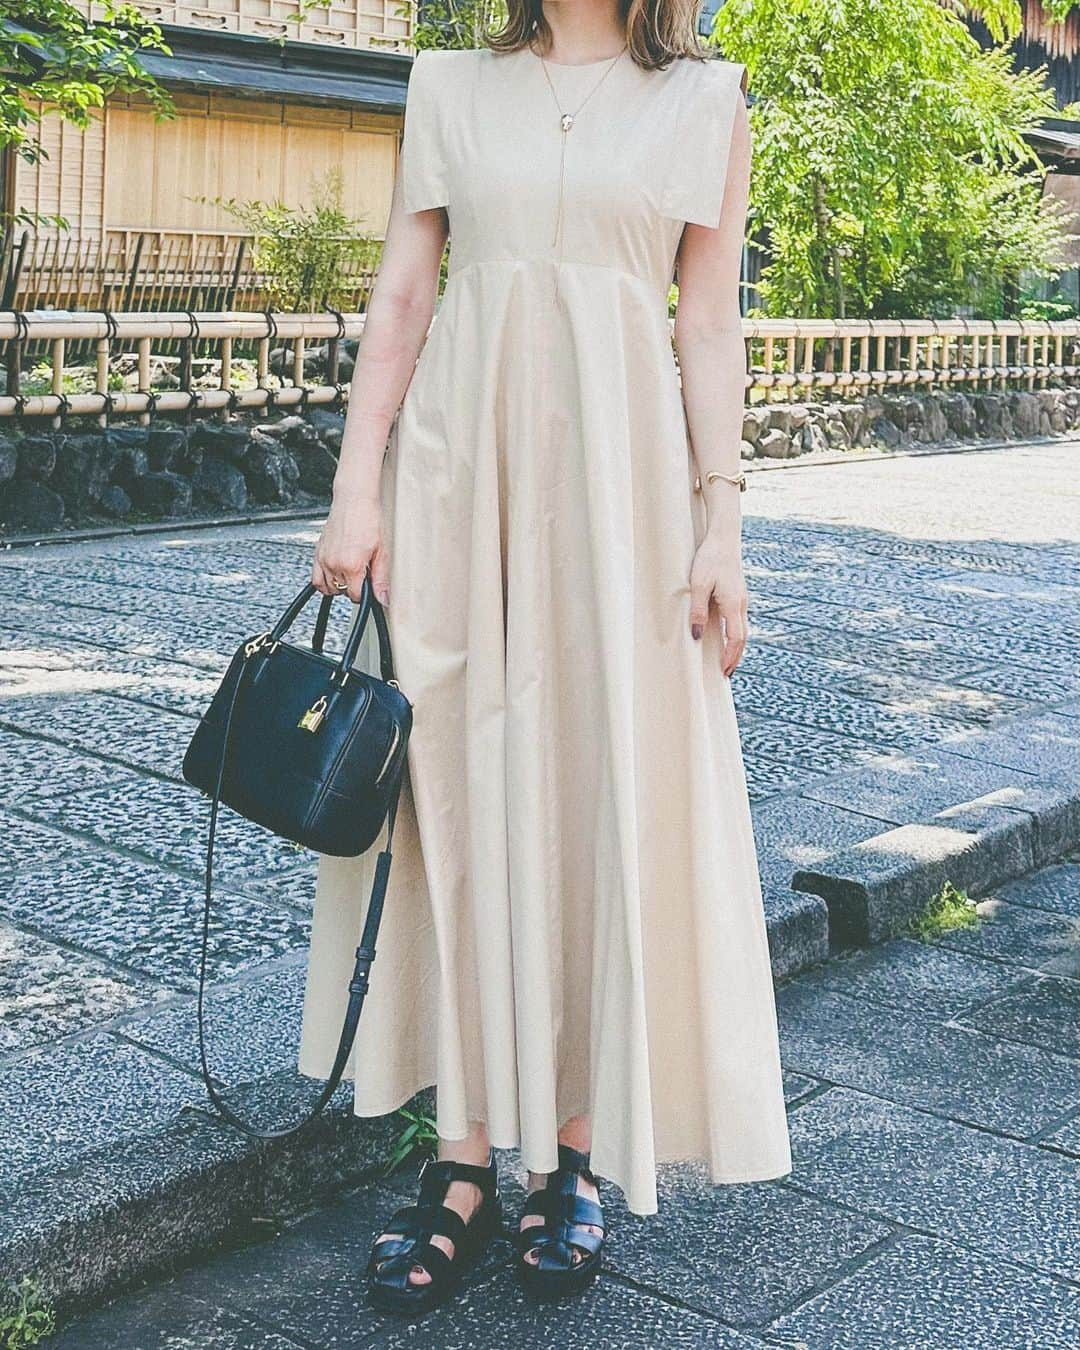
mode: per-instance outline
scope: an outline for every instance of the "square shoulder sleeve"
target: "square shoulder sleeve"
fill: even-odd
[[[678,220],[716,228],[720,222],[727,170],[737,105],[745,97],[746,69],[744,64],[732,61],[709,60],[698,63],[686,81],[676,120],[676,143],[673,147],[661,200],[661,214]]]
[[[447,173],[443,150],[442,127],[438,111],[440,80],[445,73],[439,59],[441,52],[424,49],[414,57],[407,88],[402,141],[397,169],[401,180],[401,202],[406,213],[449,205]]]

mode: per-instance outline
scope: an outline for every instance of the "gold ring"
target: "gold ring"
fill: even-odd
[[[336,591],[344,591],[348,589],[348,581],[335,580],[333,584]]]

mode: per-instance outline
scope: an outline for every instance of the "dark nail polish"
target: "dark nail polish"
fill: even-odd
[[[693,639],[698,640],[701,638],[703,630],[702,625],[698,624],[693,624],[691,630]]]

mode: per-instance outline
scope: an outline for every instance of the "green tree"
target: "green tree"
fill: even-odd
[[[727,0],[717,15],[712,37],[728,57],[746,62],[750,75],[754,145],[750,227],[768,240],[762,291],[769,313],[811,316],[946,315],[962,304],[987,317],[999,316],[1020,268],[1051,277],[1061,269],[1071,213],[1042,194],[1044,168],[1023,135],[1056,109],[1042,71],[1013,73],[1009,47],[981,48],[954,9],[935,0]]]
[[[138,53],[150,50],[169,52],[160,29],[129,4],[103,0],[101,21],[88,18],[66,0],[0,0],[0,147],[9,147],[29,164],[47,157],[40,142],[39,129],[43,116],[54,112],[83,130],[111,93],[136,92],[146,95],[159,118],[176,114],[170,95],[139,66]],[[48,223],[66,227],[65,219],[21,211],[5,219],[27,224]]]
[[[506,12],[504,0],[427,0],[417,9],[413,37],[416,49],[436,48],[471,49],[482,45],[484,33],[503,21]],[[404,2],[400,11],[407,16],[411,6]]]

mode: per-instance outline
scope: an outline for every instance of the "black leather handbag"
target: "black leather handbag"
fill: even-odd
[[[198,996],[198,1029],[201,1067],[208,1094],[221,1116],[248,1135],[268,1140],[294,1134],[323,1110],[341,1080],[355,1036],[367,989],[391,862],[391,842],[412,719],[412,707],[395,680],[387,621],[367,576],[364,582],[357,614],[341,657],[335,660],[322,652],[333,597],[322,597],[310,650],[285,642],[285,634],[317,591],[310,583],[292,601],[274,627],[240,644],[186,751],[181,772],[186,781],[211,798]],[[349,986],[349,1001],[332,1070],[307,1116],[292,1127],[263,1131],[246,1123],[222,1100],[209,1069],[205,1047],[204,1008],[215,830],[220,803],[274,833],[323,854],[354,857],[368,851],[386,825],[386,840],[377,860],[370,900]],[[379,650],[379,677],[353,667],[369,618],[375,621]]]

